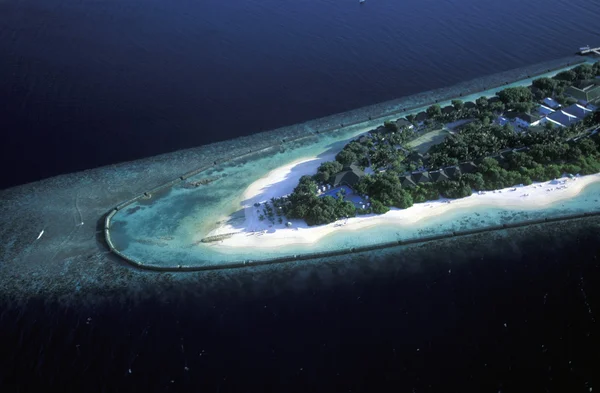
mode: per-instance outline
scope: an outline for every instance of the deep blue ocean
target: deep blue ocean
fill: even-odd
[[[156,288],[149,282],[146,293],[135,296],[97,292],[85,294],[85,303],[63,297],[61,302],[33,295],[25,307],[11,302],[11,294],[0,295],[0,391],[5,392],[338,392],[591,392],[600,389],[600,342],[598,338],[600,295],[599,234],[597,225],[564,233],[493,241],[484,238],[473,247],[454,246],[406,255],[402,249],[370,263],[370,256],[358,257],[347,277],[343,265],[307,268],[304,281],[285,282],[285,275],[265,276],[260,287],[248,272],[212,290],[206,288],[213,275],[196,283]],[[600,45],[600,0],[368,0],[361,6],[357,0],[4,0],[0,2],[0,163],[3,167],[0,189],[50,176],[221,141],[421,92],[570,55],[583,45]],[[346,278],[335,283],[320,280],[324,272]]]
[[[143,0],[7,0],[0,2],[0,122],[3,139],[0,152],[3,166],[19,164],[19,172],[3,173],[0,189],[51,176],[211,143],[337,113],[499,72],[571,55],[583,44],[600,45],[598,21],[600,2],[588,0],[369,0],[362,5],[356,0]]]

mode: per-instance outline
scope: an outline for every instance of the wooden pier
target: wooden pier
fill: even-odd
[[[581,55],[586,55],[593,54],[600,55],[600,47],[592,48],[591,49],[588,45],[587,47],[580,48],[580,50],[578,53]]]

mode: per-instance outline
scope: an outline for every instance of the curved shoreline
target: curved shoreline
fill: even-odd
[[[152,198],[153,194],[166,190],[190,177],[201,173],[218,165],[241,159],[247,159],[262,153],[267,153],[271,150],[280,148],[284,144],[313,137],[317,134],[335,131],[348,131],[349,127],[362,124],[367,125],[368,122],[382,120],[390,116],[394,116],[400,113],[407,113],[415,109],[422,109],[436,102],[444,102],[452,98],[458,98],[455,93],[449,93],[452,87],[435,90],[438,91],[445,91],[448,95],[428,102],[422,102],[412,107],[394,109],[386,108],[375,117],[369,114],[368,119],[362,118],[345,123],[332,125],[327,123],[333,119],[339,118],[340,116],[355,117],[357,113],[368,114],[372,108],[380,109],[385,106],[393,105],[393,102],[377,104],[367,108],[362,108],[342,114],[334,115],[324,118],[311,121],[294,126],[296,132],[300,128],[304,130],[301,135],[284,138],[280,142],[255,150],[251,150],[245,154],[229,157],[216,161],[212,165],[208,165],[185,174],[176,179],[154,188],[118,205],[107,213],[104,223],[104,235],[110,250],[118,256],[139,267],[161,271],[179,271],[183,270],[190,271],[228,268],[255,265],[258,261],[253,262],[245,261],[238,263],[224,263],[199,266],[165,266],[147,265],[142,262],[136,261],[117,250],[112,241],[110,231],[112,217],[127,206],[142,199]],[[555,67],[554,71],[571,68],[588,60],[582,58],[574,64],[572,58],[568,64]],[[317,255],[295,256],[288,260],[297,260],[297,258],[309,259],[323,257],[322,252]],[[554,70],[545,68],[542,72],[530,75],[526,75],[528,79]],[[479,93],[486,94],[479,89],[472,89],[475,91],[460,94],[460,96]],[[315,131],[309,124],[321,124],[325,126]],[[273,258],[260,263],[274,263],[282,258]],[[509,85],[509,82],[505,82],[495,87],[487,89],[493,89]],[[523,76],[512,83],[525,83]],[[569,219],[583,217],[588,215],[577,215],[577,217],[570,216],[562,219]],[[374,247],[380,247],[376,245],[360,249],[365,251]],[[536,222],[526,222],[521,225],[530,225]],[[347,251],[341,250],[342,254],[355,251],[353,250]],[[431,239],[425,238],[421,241],[430,241]],[[271,133],[281,131],[281,130],[268,131]],[[433,92],[427,92],[422,95],[431,94]],[[341,254],[335,252],[332,256]],[[495,230],[491,228],[482,230]],[[517,70],[505,72],[516,72]],[[473,81],[460,85],[462,86]]]
[[[444,198],[415,204],[411,208],[401,209],[393,208],[387,213],[380,215],[373,214],[349,218],[343,225],[336,223],[310,227],[300,220],[292,220],[294,225],[289,229],[280,224],[271,226],[264,222],[258,222],[252,206],[245,206],[246,220],[244,228],[236,232],[226,225],[214,234],[226,233],[230,235],[219,244],[213,245],[216,251],[226,253],[231,250],[242,252],[246,250],[274,249],[280,247],[315,244],[334,234],[349,233],[377,226],[392,226],[396,229],[406,229],[415,224],[425,220],[461,210],[489,208],[508,210],[539,210],[539,207],[551,206],[573,198],[580,194],[586,187],[600,183],[600,174],[578,177],[574,181],[567,177],[520,187],[508,187],[504,189],[473,194],[466,197],[452,200]],[[271,171],[268,175],[254,183],[245,191],[245,195],[252,197],[251,202],[268,200],[275,192],[282,176],[290,170],[289,166],[284,166],[279,171]],[[265,196],[261,192],[263,184],[270,184],[271,193]],[[283,183],[297,183],[293,177]],[[256,232],[264,232],[260,237],[256,236]],[[289,188],[289,184],[282,185]]]
[[[425,243],[435,241],[458,237],[474,235],[498,231],[508,229],[525,227],[534,225],[574,220],[592,217],[600,217],[600,211],[596,212],[588,212],[557,217],[530,220],[514,223],[510,223],[482,228],[455,231],[445,234],[434,235],[366,246],[354,247],[346,249],[313,253],[299,254],[254,261],[255,260],[244,260],[240,262],[227,263],[215,265],[187,266],[183,265],[173,266],[167,266],[147,265],[126,256],[121,253],[117,250],[111,250],[117,255],[133,266],[145,270],[159,272],[193,272],[251,267],[316,259],[340,256],[356,253],[385,249],[402,246],[416,245]]]

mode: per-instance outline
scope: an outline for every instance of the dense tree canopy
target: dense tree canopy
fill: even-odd
[[[533,80],[532,85],[543,92],[545,96],[552,96],[557,85],[557,83],[554,79],[545,77],[544,77]]]
[[[537,104],[529,88],[517,87],[505,89],[497,94],[500,100],[490,103],[486,97],[477,98],[475,107],[467,109],[461,100],[452,101],[455,112],[443,114],[439,105],[435,104],[427,109],[427,113],[432,121],[451,121],[459,116],[477,119],[462,128],[460,132],[451,134],[441,143],[432,146],[429,150],[429,168],[434,169],[455,165],[462,162],[478,160],[479,164],[475,173],[467,173],[450,180],[433,183],[420,183],[412,187],[402,187],[399,176],[405,172],[416,168],[404,162],[406,152],[398,148],[417,135],[414,130],[398,129],[396,122],[386,122],[384,126],[388,132],[375,134],[368,138],[350,142],[336,157],[336,161],[322,164],[314,177],[303,176],[292,194],[277,201],[288,218],[304,218],[309,225],[319,225],[346,217],[373,212],[379,214],[387,212],[390,207],[406,208],[414,204],[443,197],[456,198],[467,196],[474,190],[492,190],[556,178],[565,173],[591,174],[600,172],[600,136],[579,138],[584,130],[589,132],[592,126],[600,125],[600,112],[596,112],[583,121],[567,127],[555,127],[522,133],[515,133],[511,127],[492,124],[494,117],[507,109],[525,112],[532,111]],[[356,163],[365,167],[370,165],[378,172],[373,175],[366,175],[353,187],[356,193],[369,196],[371,206],[364,209],[358,209],[342,195],[319,197],[316,191],[317,182],[331,182],[335,174],[351,163]],[[575,80],[588,79],[600,74],[600,62],[591,65],[584,64],[550,78],[536,78],[532,84],[538,91],[538,98],[544,96],[552,97],[564,104],[574,101],[563,95],[564,90]],[[510,152],[500,162],[490,157],[502,150],[528,147],[524,150]],[[271,220],[272,209],[266,212]],[[414,117],[407,116],[408,121],[414,121]]]
[[[594,63],[592,67],[592,70],[595,76],[600,76],[600,61],[598,61]]]
[[[595,75],[594,69],[592,65],[587,63],[578,66],[573,69],[576,75],[576,79],[579,80],[585,80],[593,78]]]
[[[482,96],[476,100],[476,106],[477,106],[479,110],[483,110],[487,108],[489,104],[488,100],[486,97]]]
[[[476,122],[466,125],[460,133],[448,136],[444,142],[430,147],[430,163],[433,168],[437,168],[455,164],[459,162],[469,161],[481,157],[489,155],[508,147],[518,147],[519,142],[519,138],[509,126],[500,126],[495,124],[487,126]]]
[[[526,87],[511,87],[498,92],[497,95],[507,108],[512,108],[515,104],[520,103],[528,103],[532,102],[533,98],[532,94],[530,89]]]
[[[358,161],[358,157],[356,153],[348,149],[343,149],[341,152],[336,155],[335,160],[341,164],[343,166],[348,166],[352,164],[353,163]]]
[[[565,81],[571,82],[576,80],[577,78],[577,74],[575,71],[571,70],[567,70],[559,73],[554,77],[555,79]]]
[[[451,101],[452,105],[453,106],[455,110],[460,111],[464,108],[464,102],[461,100],[456,99]]]
[[[336,161],[329,162],[325,162],[318,167],[317,173],[314,177],[316,181],[323,183],[332,183],[335,175],[343,169],[343,164],[337,161],[339,161],[336,156]],[[351,152],[347,151],[348,154],[354,154]],[[343,150],[338,156],[344,152]]]
[[[436,118],[441,116],[443,114],[442,113],[440,105],[436,104],[434,104],[427,108],[426,112],[429,117],[432,118]]]
[[[459,198],[470,195],[475,190],[494,190],[521,184],[530,184],[534,181],[544,181],[556,178],[565,173],[591,174],[600,172],[600,140],[599,136],[583,138],[576,142],[567,143],[557,137],[540,134],[528,137],[528,141],[536,141],[527,152],[514,152],[501,166],[497,160],[489,157],[485,158],[479,163],[476,173],[464,174],[456,179],[433,183],[420,184],[412,188],[401,187],[398,174],[390,171],[364,177],[355,187],[355,192],[370,196],[371,207],[366,210],[357,209],[340,194],[337,199],[329,196],[320,198],[316,194],[316,183],[308,176],[302,177],[298,186],[287,200],[286,215],[291,218],[304,218],[309,225],[318,225],[353,216],[357,213],[373,212],[379,214],[385,213],[391,207],[406,208],[416,203],[437,199],[440,195],[449,198]],[[505,130],[501,127],[495,130],[501,133]]]
[[[389,131],[390,131],[394,132],[399,130],[398,126],[395,122],[389,121],[385,121],[384,123],[384,127]]]

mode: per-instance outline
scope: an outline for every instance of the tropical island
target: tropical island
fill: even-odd
[[[454,100],[450,106],[431,105],[426,111],[390,121],[345,145],[332,161],[322,162],[314,175],[304,175],[290,194],[254,204],[259,220],[275,225],[291,219],[304,220],[308,226],[327,224],[361,215],[387,213],[391,208],[406,209],[413,205],[442,198],[457,199],[478,193],[557,179],[566,174],[570,176],[600,173],[600,138],[597,131],[600,126],[600,61],[593,64],[583,64],[554,76],[535,79],[530,86],[506,88],[490,98],[482,97],[473,102]]]
[[[193,157],[187,166],[203,161],[204,165],[157,187],[147,189],[108,212],[104,221],[105,236],[111,250],[136,265],[159,270],[198,270],[316,258],[378,247],[389,247],[534,224],[600,214],[600,149],[599,145],[600,65],[589,60],[572,65],[561,60],[555,68],[536,65],[537,71],[515,71],[505,76],[493,76],[441,91],[432,92],[267,133],[269,142],[260,146],[257,137],[228,144],[235,152],[230,159],[225,152]],[[477,87],[470,91],[463,86]]]

